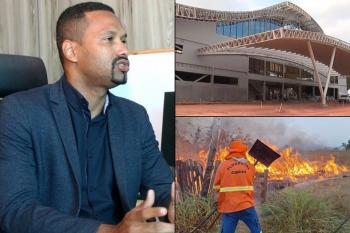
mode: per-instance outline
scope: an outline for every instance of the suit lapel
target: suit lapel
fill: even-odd
[[[51,106],[53,113],[57,126],[59,134],[63,143],[67,158],[71,167],[75,179],[77,183],[78,187],[80,187],[80,182],[81,178],[79,158],[78,154],[77,147],[70,115],[69,111],[62,87],[62,79],[54,84],[51,89],[50,94]],[[78,188],[79,196],[80,201],[80,188]]]
[[[124,138],[125,132],[125,128],[123,123],[124,121],[122,114],[117,106],[117,102],[114,102],[110,107],[107,112],[108,116],[108,127],[109,137],[113,163],[115,177],[117,182],[118,189],[121,197],[123,208],[127,210],[133,207],[133,205],[130,201],[129,195],[127,192],[128,171],[126,166],[127,162],[127,157],[125,154],[125,136]]]

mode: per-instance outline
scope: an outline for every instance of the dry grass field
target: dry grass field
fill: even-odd
[[[267,102],[263,103],[259,102],[250,102],[246,103],[229,103],[221,104],[217,103],[195,104],[176,104],[176,116],[350,116],[350,104],[344,104],[336,102],[330,102],[327,107],[322,107],[320,103],[310,102],[287,102],[283,103],[275,102]]]

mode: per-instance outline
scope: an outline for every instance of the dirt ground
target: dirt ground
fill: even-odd
[[[195,104],[176,104],[176,116],[350,116],[350,104],[339,103],[337,102],[328,103],[327,107],[321,106],[321,103],[309,102],[286,102],[282,103],[278,102],[267,102],[263,103],[259,102],[246,102],[242,103],[217,103]]]

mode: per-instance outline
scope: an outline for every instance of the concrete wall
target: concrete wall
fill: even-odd
[[[176,37],[176,43],[183,45],[183,54],[176,54],[176,62],[192,64],[217,68],[241,72],[248,72],[249,60],[247,56],[241,55],[243,56],[233,55],[215,55],[199,56],[197,50],[205,45],[190,41],[186,40],[182,40]]]
[[[175,84],[176,86],[176,102],[222,102],[243,101],[247,101],[248,97],[247,88],[248,90],[248,81],[246,73],[242,73],[219,69],[215,69],[209,70],[204,67],[197,67],[193,66],[183,67],[177,66],[176,71],[183,71],[195,73],[210,74],[213,78],[213,74],[221,76],[232,77],[238,78],[238,85],[214,84],[212,79],[210,83],[196,82],[182,81],[176,80]]]
[[[339,90],[338,92],[339,96],[341,94],[346,94],[347,92],[347,81],[346,76],[341,76],[339,77],[338,78],[338,86]]]
[[[247,87],[243,87],[230,85],[218,84],[201,83],[182,81],[176,81],[176,101],[179,102],[222,102],[243,101],[247,101],[248,96],[247,95]]]
[[[203,44],[206,45],[217,43],[230,39],[230,37],[223,36],[216,33],[216,23],[210,22],[206,22],[176,18],[176,37],[198,42]]]
[[[223,76],[238,78],[238,85],[232,85],[208,83],[180,81],[176,80],[176,102],[200,102],[215,101],[219,102],[246,101],[248,97],[247,88],[248,90],[248,81],[247,76],[249,61],[248,56],[236,56],[226,55],[220,56],[216,55],[210,56],[198,56],[198,49],[210,44],[216,43],[230,39],[230,38],[216,34],[215,23],[196,21],[190,20],[176,19],[176,43],[183,45],[183,54],[176,54],[176,70],[189,72]]]
[[[224,41],[231,39],[231,38],[220,35],[216,33],[215,23],[180,19],[176,19],[176,43],[183,45],[183,54],[176,54],[176,61],[183,63],[194,64],[236,71],[247,72],[249,61],[248,57],[244,56],[243,58],[239,56],[225,55],[202,56],[198,56],[197,50],[207,45],[216,43]]]

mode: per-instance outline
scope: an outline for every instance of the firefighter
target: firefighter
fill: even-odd
[[[225,158],[225,161],[222,162],[217,170],[214,182],[214,190],[218,192],[218,212],[222,214],[221,218],[222,220],[221,233],[234,233],[239,220],[243,221],[248,227],[252,233],[262,233],[257,214],[254,206],[253,189],[253,181],[255,174],[255,167],[251,164],[250,164],[246,158],[246,154],[248,147],[241,140],[231,141],[229,153]]]

